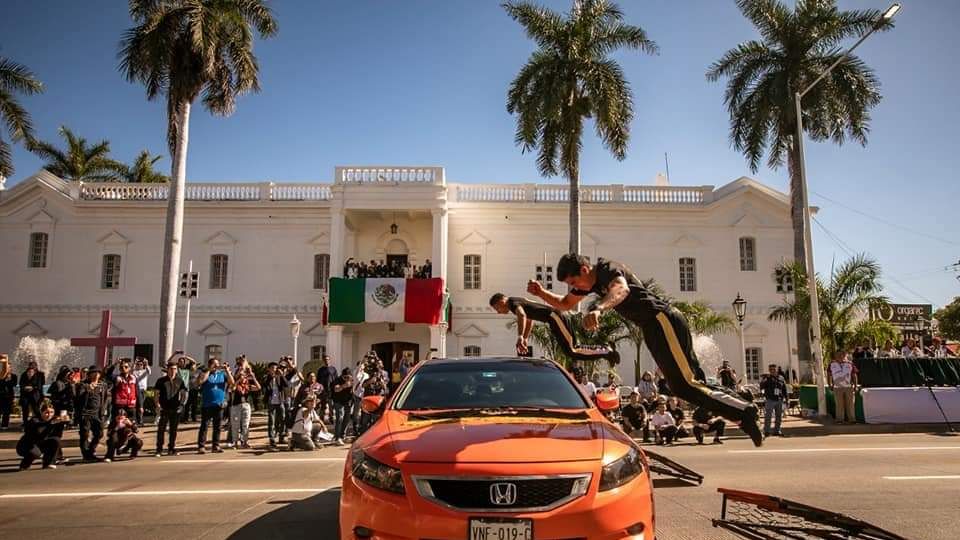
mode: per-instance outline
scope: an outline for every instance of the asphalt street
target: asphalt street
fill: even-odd
[[[190,451],[175,457],[142,456],[132,462],[124,458],[110,464],[71,464],[52,470],[15,471],[17,459],[9,443],[0,448],[0,538],[87,539],[209,539],[336,538],[339,487],[346,447],[332,447],[313,452],[230,451],[200,456]],[[780,496],[865,519],[908,538],[923,540],[955,540],[960,529],[960,437],[904,433],[838,435],[773,439],[758,450],[741,438],[728,440],[724,445],[695,446],[684,444],[656,450],[706,475],[702,487],[666,480],[656,482],[657,538],[661,540],[737,538],[711,525],[711,519],[719,517],[721,502],[717,487],[735,488]],[[77,458],[79,449],[70,446],[65,455]],[[2,441],[16,440],[13,433],[5,433]],[[147,434],[147,448],[152,447],[152,434]],[[260,432],[255,445],[265,443]]]

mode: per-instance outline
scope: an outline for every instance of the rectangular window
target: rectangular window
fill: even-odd
[[[758,347],[749,347],[745,349],[745,374],[748,381],[755,382],[759,381],[761,370],[760,372],[760,367],[762,364],[762,349]]]
[[[313,288],[316,290],[327,290],[330,274],[330,258],[329,254],[315,254],[314,259],[314,274]]]
[[[464,289],[471,290],[477,290],[481,289],[481,255],[464,255],[464,265],[463,269],[464,283]]]
[[[29,268],[46,268],[47,264],[47,257],[48,237],[47,233],[38,232],[30,234],[30,249]]]
[[[210,273],[210,289],[227,289],[228,267],[228,256],[224,254],[216,254],[211,256]]]
[[[321,361],[326,348],[325,345],[315,345],[310,347],[310,355],[311,361],[317,361],[317,362]]]
[[[789,270],[778,268],[775,272],[776,289],[778,293],[785,294],[794,292],[793,276]]]
[[[108,254],[103,256],[102,271],[102,276],[101,289],[118,289],[120,284],[121,256],[116,254]]]
[[[695,258],[684,257],[679,259],[680,291],[683,292],[697,292],[696,271],[696,262]]]
[[[481,354],[481,350],[480,346],[474,345],[464,346],[464,357],[479,357]]]
[[[205,361],[209,362],[208,361],[212,358],[222,359],[223,348],[220,345],[212,344],[206,346],[204,350],[205,354]]]
[[[536,265],[535,270],[535,280],[543,284],[544,288],[548,290],[553,290],[554,284],[554,279],[553,266]]]
[[[740,271],[756,271],[756,253],[755,238],[743,237],[739,239],[740,267]]]

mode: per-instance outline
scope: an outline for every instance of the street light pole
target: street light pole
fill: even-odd
[[[736,299],[732,303],[735,315],[739,324],[740,353],[742,364],[742,372],[744,375],[748,375],[747,371],[746,360],[743,324],[745,318],[747,302],[741,296],[738,291]]]
[[[292,360],[294,367],[298,366],[297,360],[298,352],[298,339],[300,332],[301,327],[301,323],[294,314],[293,318],[289,323],[292,339],[293,337],[293,351]]]
[[[818,415],[827,416],[825,385],[826,374],[824,369],[822,353],[818,290],[817,291],[812,247],[811,220],[803,143],[802,98],[830,73],[836,66],[850,55],[861,44],[887,21],[893,18],[900,9],[900,4],[895,3],[885,11],[875,25],[803,90],[795,93],[795,113],[797,132],[796,131],[801,198],[803,204],[805,260],[811,319],[810,328],[810,339],[811,359],[816,370],[818,402]]]

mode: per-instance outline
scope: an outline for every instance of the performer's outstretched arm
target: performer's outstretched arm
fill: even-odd
[[[518,335],[516,345],[517,354],[526,354],[526,342],[529,331],[528,327],[532,325],[532,321],[526,315],[526,313],[522,306],[517,305],[514,312],[517,318],[517,323]]]
[[[568,293],[563,296],[558,295],[546,290],[538,281],[528,281],[527,292],[540,298],[545,302],[552,307],[563,311],[567,311],[575,308],[583,297],[572,293]]]
[[[630,292],[626,280],[622,277],[618,277],[611,281],[606,294],[595,306],[593,310],[585,317],[583,322],[584,326],[587,330],[593,330],[597,328],[599,322],[599,318],[602,312],[614,308],[626,299]]]

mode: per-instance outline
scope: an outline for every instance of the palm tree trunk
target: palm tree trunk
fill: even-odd
[[[171,356],[174,346],[174,335],[178,290],[178,281],[181,255],[184,212],[185,188],[190,102],[184,101],[173,106],[176,115],[172,122],[175,133],[173,158],[165,228],[163,270],[161,286],[159,341],[162,347],[160,359],[164,361]]]
[[[575,163],[572,169],[569,182],[569,252],[580,254],[581,224],[580,191],[579,164]]]
[[[790,178],[791,212],[791,218],[794,236],[794,259],[805,274],[808,270],[806,266],[806,253],[804,235],[805,223],[799,161],[799,148],[795,139],[791,146],[788,163]],[[810,320],[805,317],[797,317],[796,326],[798,361],[800,368],[800,378],[804,381],[812,381],[813,371],[810,343]],[[795,291],[804,284],[794,283]]]

